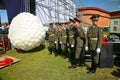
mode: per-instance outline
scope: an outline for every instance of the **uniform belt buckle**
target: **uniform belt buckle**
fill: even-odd
[[[56,34],[52,34],[49,36],[54,36]]]
[[[64,36],[62,37],[66,37],[68,36]]]
[[[90,38],[90,40],[98,40],[98,38]]]
[[[68,37],[72,37],[74,36],[70,36]]]

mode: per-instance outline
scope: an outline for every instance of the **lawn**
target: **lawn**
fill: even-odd
[[[15,50],[10,50],[4,54],[0,56],[8,55],[14,57],[19,58],[21,61],[10,66],[0,69],[0,80],[120,80],[120,67],[114,65],[114,67],[112,68],[98,68],[96,73],[94,74],[87,74],[86,71],[87,73],[86,67],[78,67],[75,69],[68,69],[68,66],[70,66],[69,60],[60,56],[56,56],[53,54],[50,55],[47,49],[47,47],[44,48],[46,49],[38,50],[34,50],[27,52],[20,51],[18,52]],[[90,62],[86,62],[87,65],[90,65]]]

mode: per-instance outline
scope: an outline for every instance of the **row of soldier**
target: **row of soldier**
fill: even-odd
[[[73,19],[70,19],[70,22],[63,24],[59,23],[53,24],[51,22],[49,29],[48,28],[49,42],[50,46],[49,47],[49,51],[51,55],[53,51],[57,57],[57,55],[63,55],[64,57],[68,57],[69,54],[69,59],[71,63],[71,66],[68,67],[71,69],[76,68],[78,66],[85,66],[84,55],[86,53],[84,52],[89,50],[91,52],[91,56],[92,62],[91,67],[87,73],[94,73],[96,72],[99,56],[101,45],[101,39],[102,34],[101,34],[102,32],[99,27],[97,27],[96,23],[98,20],[99,15],[93,15],[91,18],[91,19],[93,23],[93,25],[92,26],[88,28],[87,33],[86,35],[84,29],[84,28],[85,27],[81,26],[81,20],[77,17]],[[57,26],[54,28],[55,24]]]

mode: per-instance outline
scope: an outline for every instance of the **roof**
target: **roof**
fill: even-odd
[[[120,9],[119,11],[115,11],[111,12],[110,13],[111,18],[120,18]]]
[[[100,11],[106,13],[108,13],[109,15],[110,12],[96,7],[85,7],[83,8],[76,8],[80,11],[89,10],[95,10]]]

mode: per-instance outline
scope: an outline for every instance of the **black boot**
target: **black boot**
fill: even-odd
[[[91,74],[92,74],[96,72],[96,70],[92,69],[91,69],[86,73]]]
[[[50,52],[48,53],[52,54],[52,48],[50,48]]]
[[[69,66],[69,69],[73,69],[76,68],[76,65],[73,65]]]
[[[95,73],[97,68],[97,64],[95,64],[89,69],[90,70],[86,73],[91,74]]]
[[[78,64],[78,67],[82,67],[86,65],[84,64],[80,64],[82,63]]]

